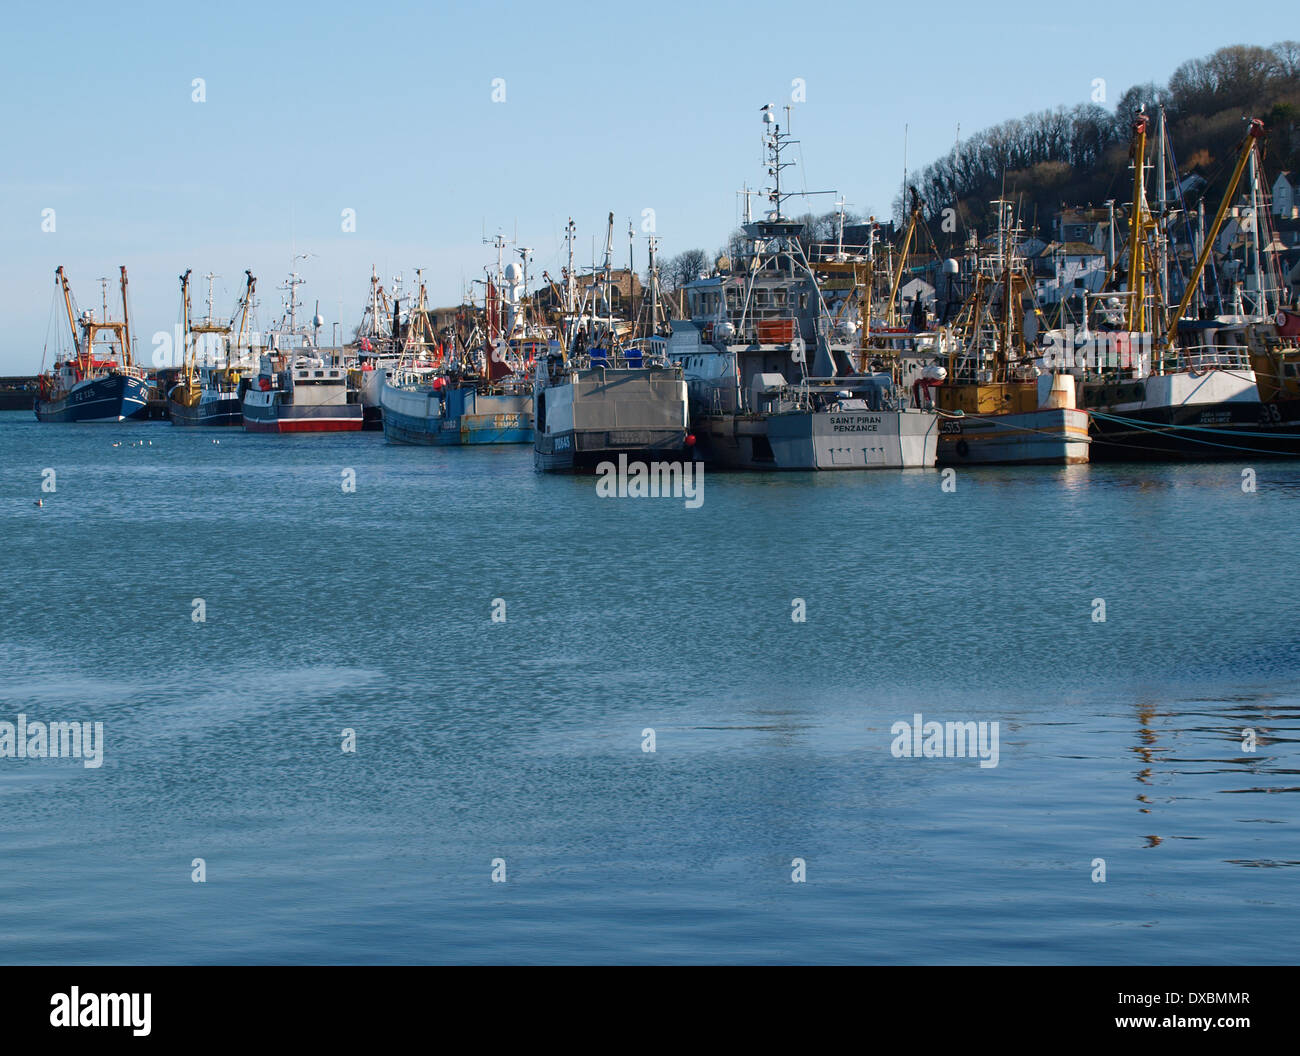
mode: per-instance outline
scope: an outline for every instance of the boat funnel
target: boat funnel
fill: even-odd
[[[1075,380],[1072,375],[1059,373],[1045,373],[1038,376],[1038,409],[1052,409],[1065,408],[1072,409],[1076,407]]]

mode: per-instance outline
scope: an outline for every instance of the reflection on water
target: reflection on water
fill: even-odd
[[[388,447],[375,435],[279,439],[137,427],[154,446],[112,448],[132,428],[43,428],[1,415],[0,721],[103,721],[105,765],[89,771],[72,760],[0,759],[0,959],[15,961],[574,961],[1199,962],[1296,959],[1287,947],[1243,949],[1242,935],[1294,933],[1300,920],[1285,867],[1297,863],[1293,791],[1300,787],[1293,629],[1300,614],[1289,553],[1300,466],[1259,465],[1259,492],[1243,495],[1235,465],[961,470],[955,494],[940,491],[938,474],[708,475],[703,507],[596,499],[590,481],[535,475],[528,450],[424,451]],[[939,721],[1000,723],[998,767],[967,758],[894,758],[890,727],[919,713]],[[39,509],[30,500],[44,467],[58,469],[58,491]],[[356,495],[338,488],[342,468],[356,470]],[[193,858],[206,859],[208,882],[189,881]],[[508,882],[491,883],[493,859],[508,862]],[[506,599],[508,620],[491,623],[492,599]],[[794,859],[806,863],[806,883],[791,883]],[[206,622],[191,620],[193,599],[205,599]]]

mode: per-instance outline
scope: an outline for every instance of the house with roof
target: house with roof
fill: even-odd
[[[1274,216],[1288,218],[1300,216],[1300,174],[1284,171],[1279,174],[1272,187],[1271,195],[1272,201],[1272,212]]]
[[[1044,246],[1031,260],[1036,295],[1040,303],[1051,304],[1086,293],[1100,292],[1108,273],[1105,253],[1090,243],[1083,241],[1054,241]]]

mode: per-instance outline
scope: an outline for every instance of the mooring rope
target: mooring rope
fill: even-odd
[[[1225,430],[1206,427],[1169,425],[1165,426],[1151,426],[1138,420],[1126,418],[1095,411],[1088,411],[1090,415],[1147,432],[1169,435],[1179,431],[1185,433],[1192,431],[1217,433],[1222,435],[1300,440],[1300,434],[1264,433],[1241,430]],[[1222,443],[1194,436],[1184,436],[1189,441],[1209,446],[1255,454],[1274,454],[1290,457],[1300,457],[1300,452],[1274,451],[1264,451],[1257,447],[1248,447]],[[1141,446],[1139,445],[1124,445],[1114,441],[1098,438],[1094,441],[1119,446]]]

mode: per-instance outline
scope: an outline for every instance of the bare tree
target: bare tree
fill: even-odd
[[[699,249],[691,249],[672,257],[661,266],[661,282],[665,289],[673,290],[678,289],[698,279],[709,267],[710,259],[706,251]]]

